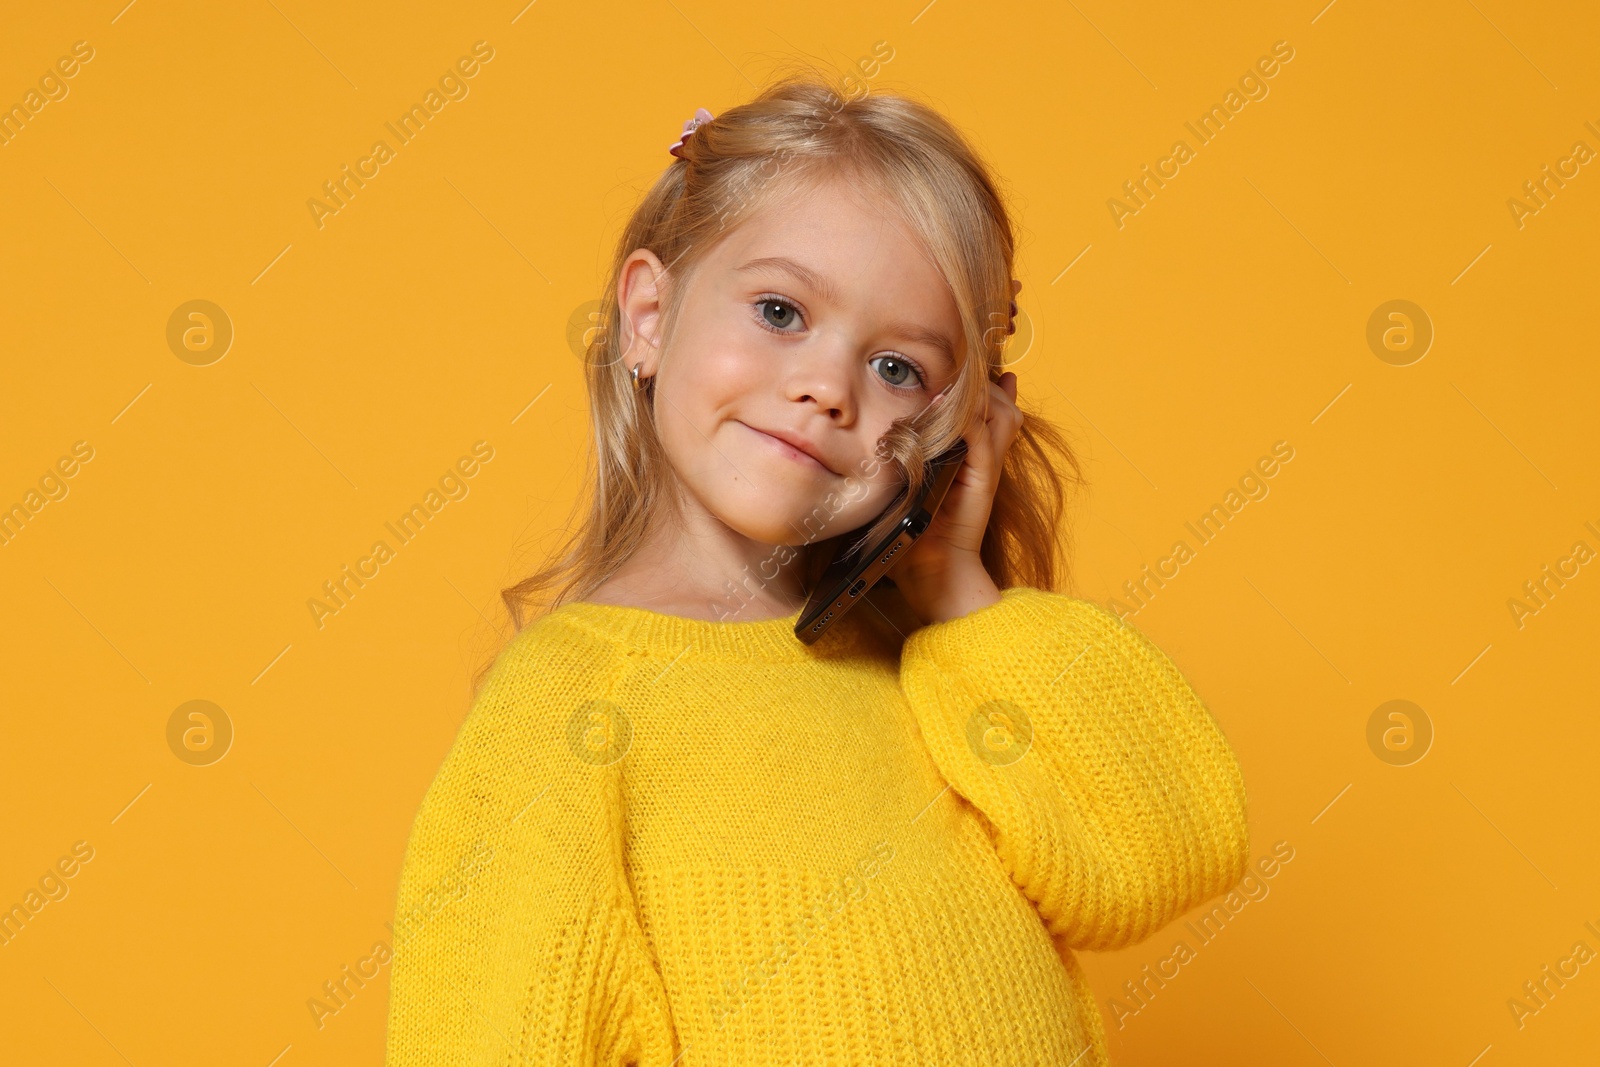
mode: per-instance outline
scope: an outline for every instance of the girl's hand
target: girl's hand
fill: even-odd
[[[923,624],[959,617],[1000,600],[999,590],[981,562],[980,551],[1006,453],[1021,427],[1024,417],[1016,405],[1017,375],[1007,371],[998,382],[989,382],[986,408],[978,410],[964,435],[969,449],[938,512],[930,525],[890,576]],[[945,399],[942,393],[933,403]]]

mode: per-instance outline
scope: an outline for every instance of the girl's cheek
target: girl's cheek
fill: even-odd
[[[848,509],[851,513],[849,517],[856,520],[855,525],[860,525],[873,520],[887,508],[891,500],[897,495],[899,486],[892,484],[880,484],[856,477],[860,487],[848,495]]]
[[[711,372],[744,382],[764,366],[770,372],[773,365],[769,354],[759,340],[737,335],[736,331],[728,331],[707,338],[703,348],[706,369]]]
[[[847,479],[842,495],[846,503],[853,504],[865,499],[871,491],[871,487],[867,481],[858,475],[851,475]]]

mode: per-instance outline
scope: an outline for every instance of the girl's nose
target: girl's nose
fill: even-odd
[[[838,350],[826,352],[817,351],[798,358],[786,381],[787,398],[797,402],[811,401],[829,415],[847,417],[853,413],[854,401],[852,392],[851,355]]]

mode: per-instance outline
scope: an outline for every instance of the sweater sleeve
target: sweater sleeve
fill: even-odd
[[[605,649],[539,638],[537,621],[514,638],[493,666],[421,804],[410,833],[398,890],[385,1061],[388,1067],[499,1067],[528,1065],[669,1067],[678,1053],[662,979],[639,922],[623,861],[624,814],[619,775],[630,732],[624,710],[606,700],[618,659]]]
[[[902,650],[900,682],[938,767],[955,792],[976,808],[1008,873],[1041,914],[1050,932],[1074,949],[1103,950],[1134,945],[1202,901],[1228,890],[1247,870],[1249,845],[1245,791],[1238,761],[1215,720],[1170,659],[1142,634],[1093,602],[1026,587],[1002,589],[1000,602],[912,631]]]

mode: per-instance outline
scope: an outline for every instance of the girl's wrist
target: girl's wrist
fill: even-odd
[[[972,559],[941,567],[933,572],[896,572],[893,577],[896,585],[913,613],[926,625],[960,617],[1001,600],[1000,589],[975,555]]]

